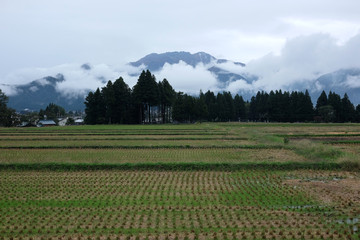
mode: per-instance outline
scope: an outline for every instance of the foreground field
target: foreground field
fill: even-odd
[[[359,239],[360,215],[360,124],[242,124],[238,123],[206,124],[188,125],[102,126],[87,126],[55,128],[0,128],[0,239],[230,239]]]
[[[1,172],[0,191],[0,218],[1,226],[0,233],[3,238],[64,239],[72,238],[87,239],[161,239],[239,239],[244,238],[257,239],[276,238],[299,239],[358,239],[360,204],[359,194],[360,178],[358,173],[319,171],[237,171],[233,172],[211,171],[115,171],[83,171],[67,172],[7,171]],[[308,190],[308,186],[317,186],[317,191]],[[334,184],[340,189],[331,190]],[[347,181],[351,181],[351,185],[347,186]]]

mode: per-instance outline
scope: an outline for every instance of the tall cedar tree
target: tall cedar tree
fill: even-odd
[[[241,96],[237,94],[236,94],[234,98],[234,102],[235,116],[235,120],[238,121],[242,121],[246,119],[247,118],[245,102]]]
[[[342,117],[341,122],[350,122],[355,120],[354,118],[356,111],[355,113],[355,108],[354,106],[349,99],[347,94],[345,92],[344,96],[341,101],[342,109]]]
[[[142,71],[136,84],[133,88],[133,98],[138,108],[139,119],[139,123],[143,123],[146,119],[145,115],[146,111],[149,114],[147,119],[149,124],[151,121],[151,107],[157,105],[159,100],[159,91],[158,86],[156,82],[155,76],[151,74],[150,70]]]
[[[174,103],[176,97],[176,93],[175,91],[167,80],[168,79],[164,79],[158,83],[159,95],[160,113],[161,111],[162,121],[163,123],[167,123],[171,121],[171,108]]]
[[[318,113],[319,108],[324,106],[328,105],[328,99],[326,94],[325,91],[322,91],[322,92],[317,101],[316,106],[316,110]]]
[[[101,92],[102,92],[105,110],[105,121],[109,124],[111,124],[114,117],[114,110],[116,106],[115,91],[114,93],[113,85],[111,81],[108,81],[107,85],[106,86],[102,88]]]
[[[342,120],[342,104],[340,95],[339,95],[334,92],[332,92],[330,91],[328,95],[328,102],[327,100],[328,105],[332,106],[333,114],[333,120],[336,122],[341,122]]]
[[[115,81],[112,86],[113,86],[114,93],[115,97],[115,103],[113,111],[113,118],[115,123],[123,124],[124,123],[130,123],[132,122],[131,101],[131,90],[127,84],[124,81],[122,77],[121,77]]]
[[[17,117],[14,109],[8,108],[7,105],[8,101],[8,97],[4,94],[0,88],[0,126],[9,127],[14,126],[18,123],[17,121]]]
[[[84,102],[86,107],[85,110],[86,115],[85,120],[84,118],[86,124],[103,124],[108,123],[105,118],[106,114],[105,101],[103,95],[98,87],[97,89],[94,93],[92,92],[89,93]]]

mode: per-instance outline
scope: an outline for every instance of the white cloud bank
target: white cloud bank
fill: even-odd
[[[338,44],[336,39],[327,34],[312,34],[314,35],[302,36],[288,40],[279,55],[269,54],[259,59],[249,62],[244,70],[244,72],[258,76],[258,79],[249,84],[241,80],[236,81],[231,83],[226,89],[232,92],[236,92],[240,90],[250,90],[254,91],[263,90],[267,91],[279,89],[289,90],[288,88],[295,85],[300,85],[305,86],[310,84],[320,76],[324,74],[336,71],[340,69],[353,68],[360,68],[360,33],[342,45]],[[355,86],[354,81],[358,81],[350,78],[348,86]]]
[[[176,91],[180,91],[191,94],[198,94],[200,90],[206,91],[209,90],[213,90],[213,91],[217,89],[217,81],[216,77],[212,73],[207,70],[207,67],[202,64],[199,64],[195,67],[188,65],[185,62],[181,61],[177,64],[170,65],[166,63],[160,72],[155,73],[157,80],[161,80],[166,78]]]
[[[46,68],[22,69],[6,76],[4,80],[5,83],[4,88],[4,92],[9,95],[16,95],[17,93],[15,90],[16,85],[23,85],[35,81],[41,85],[51,84],[43,78],[48,76],[55,77],[59,73],[64,76],[64,81],[56,83],[56,90],[67,97],[82,96],[87,94],[89,90],[94,90],[99,87],[103,87],[108,80],[113,81],[122,76],[129,85],[132,86],[136,83],[137,78],[129,75],[133,73],[141,71],[137,68],[135,68],[128,65],[124,65],[120,68],[116,68],[105,64],[89,65],[89,69],[82,68],[80,64],[62,64],[54,67]],[[36,91],[38,89],[33,88],[32,91]]]
[[[267,91],[280,89],[285,90],[299,90],[291,88],[298,86],[304,87],[311,86],[322,87],[313,82],[321,75],[342,69],[351,68],[360,68],[360,34],[353,37],[343,44],[339,44],[338,40],[327,34],[314,34],[305,36],[301,36],[288,40],[278,55],[269,54],[259,59],[251,61],[244,68],[231,62],[215,63],[208,65],[199,64],[195,68],[183,62],[174,65],[167,64],[158,72],[153,72],[158,81],[166,78],[176,91],[180,91],[192,94],[198,94],[200,90],[220,91],[225,90],[234,93],[241,91],[255,92],[261,90]],[[125,64],[115,67],[104,64],[90,65],[90,69],[81,68],[81,64],[65,64],[47,68],[24,69],[8,75],[1,81],[5,84],[0,86],[6,94],[11,95],[15,93],[11,85],[16,84],[24,84],[37,79],[41,79],[47,76],[55,76],[61,72],[66,80],[57,84],[57,90],[67,96],[82,95],[87,94],[87,90],[94,90],[98,87],[103,87],[108,80],[115,81],[120,75],[131,88],[135,85],[141,70],[144,66],[138,68]],[[215,66],[227,71],[244,76],[257,76],[258,78],[252,81],[246,81],[242,79],[235,79],[225,87],[218,82],[215,75],[207,70],[210,66]],[[344,86],[356,88],[360,87],[360,78],[349,76]]]

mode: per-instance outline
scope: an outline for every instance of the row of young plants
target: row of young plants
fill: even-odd
[[[229,148],[188,148],[184,149],[180,148],[157,148],[139,149],[134,148],[130,149],[2,149],[0,152],[0,164],[25,164],[29,165],[36,164],[63,164],[67,165],[74,164],[96,164],[101,165],[141,164],[145,165],[164,164],[173,164],[174,168],[178,164],[186,163],[199,164],[213,164],[228,163],[236,164],[255,163],[259,164],[272,163],[297,163],[306,162],[303,156],[296,155],[293,151],[285,149],[251,149]]]

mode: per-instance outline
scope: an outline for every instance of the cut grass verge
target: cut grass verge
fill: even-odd
[[[320,143],[316,143],[308,140],[302,140],[295,143],[294,142],[291,146],[297,154],[301,155],[312,161],[330,161],[335,160],[343,155],[343,153],[338,149],[331,146],[325,145]]]

